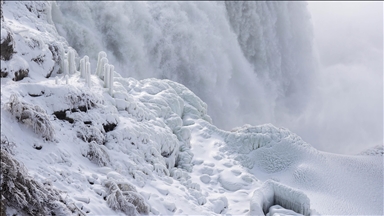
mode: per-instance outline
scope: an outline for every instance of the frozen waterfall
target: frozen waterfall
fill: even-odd
[[[297,115],[304,109],[311,92],[311,81],[314,77],[315,65],[312,44],[313,37],[309,14],[305,2],[112,2],[58,2],[52,6],[52,18],[59,32],[80,55],[90,55],[90,60],[94,68],[99,50],[105,50],[117,72],[126,77],[131,76],[138,79],[153,77],[170,79],[184,84],[208,104],[208,112],[215,124],[222,128],[227,129],[246,123],[257,124],[269,122],[276,123],[285,115]]]

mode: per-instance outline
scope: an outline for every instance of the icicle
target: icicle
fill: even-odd
[[[65,75],[66,84],[70,83],[69,82],[69,78],[68,75]]]
[[[96,74],[99,78],[101,74],[103,69],[102,58],[106,58],[107,56],[107,55],[104,51],[100,51],[102,52],[99,52],[98,57],[98,61],[97,63]]]
[[[112,65],[110,66],[109,77],[108,81],[109,83],[109,93],[112,97],[113,95],[113,89],[114,73],[114,66]]]
[[[110,65],[109,64],[105,64],[104,67],[104,73],[103,71],[104,75],[104,88],[107,88],[108,86],[108,82],[107,84],[106,79],[108,79],[108,75],[107,75],[109,72]]]
[[[68,53],[68,61],[69,65],[68,70],[69,68],[69,74],[74,74],[76,71],[75,55],[75,51],[72,49],[70,49]]]
[[[79,77],[84,78],[85,78],[85,58],[82,58],[80,61],[80,74],[81,76]]]
[[[67,75],[68,73],[68,69],[69,71],[68,66],[69,68],[68,61],[66,58],[64,61],[64,75]]]
[[[105,57],[104,56],[101,60],[101,67],[100,71],[101,69],[99,76],[99,78],[104,80],[104,75],[106,70],[105,69],[105,65],[108,64],[108,59]]]
[[[59,43],[58,46],[60,61],[60,67],[61,73],[64,73],[64,61],[66,57],[64,56],[66,56],[64,50],[64,49],[61,43]]]
[[[56,75],[55,80],[55,84],[58,85],[59,83],[58,77]]]
[[[86,78],[87,86],[90,87],[91,87],[90,72],[90,63],[88,62],[86,62]]]
[[[89,62],[89,58],[86,54],[83,58],[85,59],[85,62]]]

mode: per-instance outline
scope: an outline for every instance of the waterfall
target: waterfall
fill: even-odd
[[[106,51],[111,64],[115,65],[115,70],[126,77],[131,76],[137,79],[153,77],[173,80],[183,84],[193,91],[208,104],[208,112],[217,126],[227,129],[246,123],[257,124],[269,122],[276,123],[285,115],[297,115],[304,109],[311,92],[311,81],[314,76],[314,62],[312,44],[313,37],[309,14],[305,2],[97,2],[56,2],[52,7],[52,19],[61,35],[66,38],[70,45],[76,49],[80,56],[89,55],[94,74],[98,51]]]

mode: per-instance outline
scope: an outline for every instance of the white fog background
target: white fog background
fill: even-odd
[[[137,79],[153,77],[170,79],[184,84],[208,104],[208,113],[213,119],[213,123],[219,127],[227,130],[245,124],[258,124],[271,123],[277,126],[287,128],[296,133],[317,149],[335,153],[354,154],[383,142],[383,2],[377,2],[254,2],[57,2],[57,6],[52,8],[52,19],[61,35],[77,50],[80,56],[89,55],[92,67],[96,65],[98,51],[105,50],[116,71],[126,77],[131,76]]]
[[[342,153],[356,153],[368,147],[383,144],[383,2],[318,2],[308,2],[308,8],[311,14],[320,65],[320,73],[318,89],[319,94],[312,102],[313,109],[307,114],[310,116],[305,124],[297,127],[296,131],[304,139],[321,150]]]

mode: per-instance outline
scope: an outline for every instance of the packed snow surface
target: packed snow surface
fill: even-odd
[[[78,65],[73,73],[62,68],[75,64],[71,58],[73,50],[63,38],[59,36],[48,13],[51,7],[50,2],[6,2],[3,6],[2,36],[12,35],[14,53],[9,60],[2,60],[2,68],[10,73],[1,80],[1,116],[2,154],[11,159],[3,162],[20,168],[22,176],[34,185],[56,191],[59,197],[56,206],[61,206],[63,213],[98,215],[129,215],[133,214],[168,215],[192,214],[197,215],[216,215],[220,214],[239,215],[255,214],[278,215],[345,215],[362,214],[383,215],[383,155],[380,147],[360,155],[347,156],[318,151],[295,134],[284,128],[278,128],[270,124],[256,126],[246,125],[226,131],[217,128],[207,113],[207,104],[183,85],[166,79],[149,79],[137,80],[131,77],[124,78],[108,65],[102,74],[95,73],[96,65],[88,76]],[[8,215],[20,210],[19,205],[12,203],[4,197]],[[15,71],[28,68],[30,73],[17,82],[13,80]],[[10,190],[15,187],[4,181],[3,172],[1,186]],[[76,62],[81,60],[75,52]],[[37,56],[41,56],[40,60],[32,60]],[[19,200],[20,205],[26,204]]]

